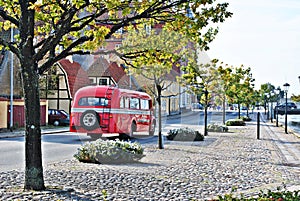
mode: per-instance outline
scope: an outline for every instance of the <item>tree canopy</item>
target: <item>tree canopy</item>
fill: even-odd
[[[44,184],[41,151],[41,139],[40,116],[39,76],[49,69],[56,62],[70,55],[78,54],[82,55],[94,53],[105,44],[105,40],[117,35],[117,31],[123,28],[126,30],[129,25],[147,24],[151,25],[164,23],[166,27],[183,35],[196,42],[202,49],[208,49],[208,45],[214,38],[219,28],[210,25],[223,21],[233,13],[227,11],[228,3],[218,3],[214,0],[150,0],[146,1],[136,0],[121,1],[113,0],[64,0],[60,1],[50,0],[12,0],[10,1],[0,1],[0,26],[4,32],[13,29],[17,33],[13,41],[1,36],[0,45],[14,53],[20,61],[25,104],[25,120],[26,124],[25,133],[25,189],[41,190],[45,188]]]

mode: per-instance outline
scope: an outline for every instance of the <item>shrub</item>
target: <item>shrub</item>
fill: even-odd
[[[245,126],[246,125],[244,121],[241,119],[230,119],[226,121],[225,125],[228,126]]]
[[[204,134],[203,136],[200,132],[190,128],[185,128],[173,129],[169,130],[167,134],[167,138],[168,140],[181,141],[203,141],[204,139]]]
[[[244,121],[250,121],[253,120],[249,117],[247,116],[243,116],[239,119],[242,119]]]
[[[214,123],[213,124],[209,124],[207,128],[208,131],[211,132],[228,132],[228,127],[225,125],[221,125]]]
[[[127,163],[139,160],[144,157],[143,153],[143,149],[139,143],[135,142],[134,143],[117,140],[105,140],[99,139],[92,142],[86,143],[78,149],[76,154],[73,154],[75,158],[82,162],[99,163]]]
[[[269,190],[266,192],[261,191],[258,196],[254,197],[245,198],[242,194],[240,198],[233,196],[233,194],[227,194],[223,196],[218,196],[218,199],[211,200],[214,201],[295,201],[300,199],[300,192],[299,190],[293,191],[273,191]]]

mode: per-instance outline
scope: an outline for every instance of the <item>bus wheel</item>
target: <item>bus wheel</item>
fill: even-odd
[[[91,137],[92,140],[97,140],[102,138],[102,135],[100,134],[86,134]]]
[[[137,127],[135,122],[134,121],[131,125],[129,136],[132,137],[134,133],[135,132]]]
[[[81,126],[87,130],[93,130],[99,128],[100,126],[99,122],[100,122],[99,116],[97,112],[93,110],[88,110],[83,113],[82,114],[80,120]]]
[[[155,132],[156,123],[154,120],[149,128],[149,135],[152,136],[153,136]]]
[[[122,140],[126,141],[129,140],[130,140],[130,136],[128,136],[128,135],[124,133],[120,133],[119,135],[119,139]]]

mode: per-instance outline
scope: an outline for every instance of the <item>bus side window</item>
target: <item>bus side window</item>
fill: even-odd
[[[89,105],[87,103],[87,99],[88,98],[84,97],[82,98],[78,101],[78,105],[83,106]]]
[[[129,99],[130,98],[126,97],[124,99],[124,108],[129,108]]]
[[[99,98],[99,102],[100,104],[98,105],[103,106],[107,106],[108,104],[108,100],[105,98]]]
[[[147,100],[141,99],[141,109],[145,110],[149,110],[149,100]]]
[[[120,100],[120,108],[124,108],[124,97],[121,97]]]
[[[140,107],[139,103],[139,99],[137,98],[131,98],[130,101],[130,108],[133,109],[139,109]]]

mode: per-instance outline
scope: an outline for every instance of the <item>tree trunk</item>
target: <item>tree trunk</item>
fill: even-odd
[[[29,190],[44,190],[45,188],[44,183],[42,161],[41,140],[40,115],[40,107],[39,88],[38,61],[34,61],[35,50],[33,44],[35,26],[34,19],[35,13],[34,9],[30,9],[28,8],[33,1],[24,0],[20,2],[21,8],[20,29],[19,27],[21,41],[19,45],[20,55],[21,73],[25,103],[25,178],[24,189]]]
[[[208,102],[208,93],[206,89],[205,94],[205,101],[204,116],[204,136],[207,136],[208,135],[207,126],[207,116]]]
[[[158,111],[158,116],[159,120],[158,123],[158,147],[159,149],[163,149],[164,147],[163,148],[162,136],[163,138],[162,133],[162,122],[161,105],[161,91],[162,89],[160,85],[158,84],[156,85],[158,96],[157,95]]]
[[[38,82],[39,78],[37,72],[37,64],[32,63],[28,57],[24,63],[21,63],[22,69],[22,78],[24,87],[25,109],[25,126],[26,124],[25,133],[25,181],[24,188],[27,190],[45,190],[43,172],[42,160],[41,139],[40,116],[40,107],[39,90],[39,86]]]
[[[241,118],[240,107],[240,103],[238,101],[238,118],[240,119]]]
[[[222,104],[223,104],[223,116],[222,114],[223,117],[222,119],[223,121],[224,126],[226,122],[226,101],[224,97]]]

